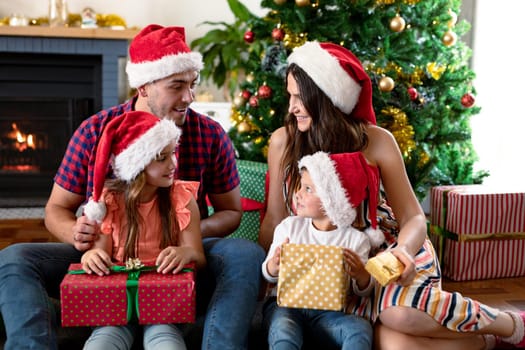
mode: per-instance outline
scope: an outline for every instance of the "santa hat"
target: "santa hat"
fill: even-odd
[[[346,48],[332,43],[313,42],[307,42],[301,46],[294,49],[288,58],[288,64],[295,64],[305,71],[318,87],[329,97],[333,104],[343,112],[359,119],[363,119],[371,123],[376,124],[375,114],[372,103],[372,86],[371,81],[358,58]]]
[[[113,119],[105,127],[97,147],[93,177],[93,194],[89,201],[84,208],[84,214],[90,219],[101,222],[105,215],[105,207],[103,200],[99,202],[110,161],[116,178],[130,183],[171,141],[178,142],[182,131],[177,127],[173,121],[166,119],[161,119],[147,112],[133,111],[124,114]]]
[[[192,52],[185,42],[185,33],[183,27],[164,27],[155,24],[151,24],[140,31],[130,44],[129,51],[129,59],[126,68],[130,87],[135,88],[142,86],[147,83],[170,76],[171,75],[192,70],[199,71],[203,68],[202,54],[196,52]]]
[[[369,165],[361,152],[330,154],[323,152],[318,152],[312,155],[304,156],[299,162],[299,169],[306,168],[316,188],[316,192],[322,202],[324,210],[334,225],[340,228],[350,227],[356,219],[356,207],[367,198],[371,226],[365,230],[369,237],[372,246],[377,247],[383,243],[384,235],[377,225],[376,209],[378,202],[379,179],[377,169]]]

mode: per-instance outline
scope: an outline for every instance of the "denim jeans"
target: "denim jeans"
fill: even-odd
[[[57,341],[56,330],[59,323],[55,310],[48,297],[59,298],[59,286],[70,264],[80,261],[81,255],[72,245],[60,243],[19,243],[7,247],[0,251],[0,310],[5,324],[7,340],[4,346],[4,350],[33,349],[57,350]]]
[[[59,286],[68,268],[70,263],[79,262],[82,254],[71,245],[60,243],[20,243],[8,247],[0,251],[0,308],[6,329],[6,342],[3,350],[34,349],[57,350],[57,341],[56,330],[61,321],[56,319],[56,314],[47,297],[59,298]],[[264,258],[264,253],[261,247],[255,243],[242,239],[205,238],[203,242],[208,264],[206,269],[198,272],[197,293],[197,306],[205,316],[204,332],[202,342],[202,349],[245,349],[252,318],[255,311],[260,282],[260,267]]]
[[[323,349],[332,348],[347,350],[368,350],[372,348],[372,341],[373,337],[371,324],[366,319],[353,315],[346,314],[342,312],[279,307],[276,302],[274,297],[264,305],[264,323],[268,331],[268,342],[270,350],[280,350],[289,349],[300,350],[303,345],[303,337],[307,334],[318,343],[323,345]]]
[[[96,327],[84,346],[84,350],[127,350],[131,349],[134,339],[134,334],[142,327],[137,325],[129,325],[127,326],[110,326]],[[182,333],[174,324],[156,324],[143,326],[143,345],[145,350],[186,350],[186,348]]]
[[[251,241],[240,238],[204,238],[203,243],[207,261],[207,269],[198,273],[197,292],[197,306],[207,306],[207,310],[200,310],[201,313],[205,313],[204,328],[202,343],[202,349],[209,350],[247,349],[248,335],[257,304],[257,299],[259,292],[261,274],[260,269],[265,256],[263,249],[257,244]]]

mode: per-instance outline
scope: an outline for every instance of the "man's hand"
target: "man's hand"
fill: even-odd
[[[99,225],[94,220],[90,220],[85,216],[81,216],[77,218],[75,225],[72,228],[72,235],[75,248],[80,251],[85,251],[91,248],[98,237],[99,232]]]

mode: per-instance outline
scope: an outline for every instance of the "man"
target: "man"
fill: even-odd
[[[4,349],[55,349],[57,345],[55,325],[59,322],[48,304],[48,296],[58,297],[60,283],[70,263],[79,262],[83,251],[91,247],[98,234],[96,223],[84,217],[77,219],[78,208],[92,195],[93,170],[98,140],[105,125],[116,116],[131,110],[145,111],[173,120],[183,131],[178,150],[178,177],[185,180],[200,181],[198,202],[201,213],[201,228],[208,266],[207,271],[199,277],[197,295],[211,297],[206,309],[202,349],[241,349],[246,347],[248,331],[259,291],[259,267],[265,255],[257,244],[241,239],[220,239],[238,228],[242,214],[240,202],[239,180],[231,142],[219,124],[189,108],[203,63],[201,55],[190,50],[186,43],[183,28],[151,25],[143,29],[131,42],[126,70],[130,86],[137,89],[137,95],[125,103],[99,112],[84,121],[75,132],[70,141],[65,155],[54,180],[52,191],[45,209],[45,224],[49,231],[64,243],[28,244],[12,245],[0,252],[0,308],[6,326],[7,340]],[[208,217],[206,196],[214,208],[214,214]],[[198,300],[199,308],[204,305]]]

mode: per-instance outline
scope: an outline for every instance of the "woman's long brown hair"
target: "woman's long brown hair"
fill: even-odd
[[[368,137],[366,131],[366,122],[353,118],[346,114],[336,107],[328,97],[300,67],[292,63],[287,69],[287,77],[290,73],[295,79],[299,88],[299,94],[303,105],[312,119],[310,128],[304,132],[298,131],[296,117],[290,113],[285,117],[284,124],[287,135],[287,142],[281,164],[281,171],[285,173],[285,178],[288,182],[288,189],[286,193],[287,204],[291,207],[293,196],[300,184],[300,174],[297,164],[302,157],[320,151],[331,153],[337,153],[361,151],[365,148],[368,142]]]
[[[138,257],[138,238],[140,234],[140,227],[144,227],[144,223],[138,212],[138,207],[140,203],[140,195],[146,183],[146,176],[143,170],[136,178],[129,183],[119,180],[110,180],[105,183],[109,190],[123,193],[125,200],[125,211],[127,218],[127,225],[120,234],[126,234],[125,253],[124,260]],[[178,238],[180,229],[172,203],[170,194],[172,187],[159,187],[157,190],[157,202],[159,214],[161,219],[162,235],[162,239],[159,245],[160,249],[178,244]]]

